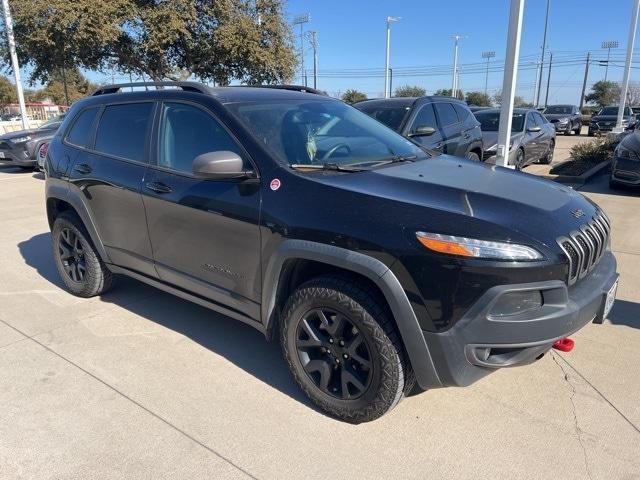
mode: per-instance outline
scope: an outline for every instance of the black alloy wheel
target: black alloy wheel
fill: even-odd
[[[84,249],[80,238],[75,232],[68,228],[63,228],[58,239],[58,247],[60,258],[64,271],[72,281],[80,283],[84,280],[86,273],[86,265],[84,255]]]
[[[298,356],[304,370],[316,386],[323,392],[338,399],[349,400],[358,398],[367,391],[371,383],[373,367],[370,350],[365,337],[347,316],[328,308],[315,308],[307,312],[300,321],[296,334],[296,347]]]

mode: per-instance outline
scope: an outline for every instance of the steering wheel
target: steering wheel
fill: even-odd
[[[348,154],[351,154],[351,150],[348,144],[344,143],[338,143],[328,150],[321,158],[321,160],[325,160],[330,158],[335,152],[342,148],[346,149]]]

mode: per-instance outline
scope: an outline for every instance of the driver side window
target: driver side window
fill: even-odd
[[[526,121],[526,125],[525,127],[528,131],[528,129],[533,127],[538,126],[534,114],[530,112],[527,116]]]
[[[158,154],[158,165],[181,173],[192,174],[192,162],[197,156],[207,152],[224,151],[231,151],[243,157],[243,153],[234,140],[221,124],[204,110],[188,104],[167,102],[163,104],[161,117]]]
[[[413,122],[411,130],[414,133],[418,127],[428,126],[433,128],[438,129],[438,127],[433,106],[432,104],[425,104],[420,110],[417,114]]]

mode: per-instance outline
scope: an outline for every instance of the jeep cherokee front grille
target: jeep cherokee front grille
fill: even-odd
[[[611,227],[610,222],[603,212],[598,212],[591,221],[582,226],[577,230],[572,231],[568,236],[558,237],[557,242],[563,251],[569,262],[568,276],[567,283],[571,285],[588,274],[598,263],[605,252],[609,241]]]

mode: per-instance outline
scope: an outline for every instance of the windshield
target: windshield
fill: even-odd
[[[480,111],[475,113],[476,119],[480,122],[482,131],[499,131],[499,126],[500,112],[495,111],[487,112]],[[519,132],[523,130],[526,113],[514,113],[512,119],[512,125],[511,132]]]
[[[572,112],[572,107],[570,106],[551,106],[546,109],[545,109],[543,113],[546,114],[557,114],[570,115]]]
[[[332,164],[340,166],[346,166],[358,164],[373,164],[396,158],[407,159],[426,158],[426,153],[416,145],[365,114],[341,102],[315,99],[287,100],[228,104],[227,106],[266,147],[282,161],[290,165],[315,165]]]
[[[39,127],[37,128],[42,129],[47,129],[59,127],[63,120],[66,114],[62,114],[54,117],[53,117]]]
[[[598,114],[598,115],[607,116],[617,116],[619,107],[604,107]],[[629,107],[625,107],[624,113],[625,117],[627,115],[632,115],[631,111]]]
[[[372,117],[392,129],[398,132],[400,131],[402,124],[411,106],[389,106],[373,105],[364,103],[364,104],[355,106],[356,108]]]

